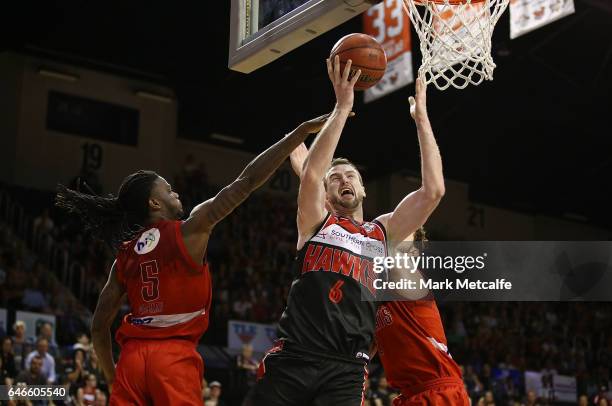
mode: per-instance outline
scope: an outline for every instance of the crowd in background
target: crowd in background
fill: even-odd
[[[586,404],[604,405],[612,368],[612,303],[463,302],[440,305],[451,355],[463,368],[466,387],[475,405],[547,405],[547,393],[528,392],[521,377],[524,371],[576,376],[579,395],[585,395]],[[67,292],[31,250],[13,234],[9,226],[0,224],[0,307],[36,311],[57,315],[56,340],[48,334],[49,326],[37,326],[37,340],[28,342],[23,336],[21,323],[15,323],[13,331],[0,332],[3,337],[0,376],[2,380],[37,379],[68,385],[76,403],[85,396],[103,406],[108,396],[107,386],[87,337],[89,319],[114,257],[112,251],[102,243],[91,239],[76,225],[52,210],[39,210],[33,226],[66,248],[85,267],[89,290],[80,302]],[[202,339],[205,345],[227,346],[227,321],[233,319],[274,324],[280,318],[293,276],[296,234],[295,223],[296,206],[294,200],[275,194],[257,193],[214,229],[207,253],[213,280],[213,300],[209,330]],[[180,195],[186,210],[207,198],[215,189],[208,184],[205,168],[189,156],[174,180],[174,186]],[[244,394],[253,383],[257,360],[247,345],[235,360],[229,392]],[[365,394],[369,405],[388,405],[395,394],[384,376],[379,373],[372,376]],[[223,405],[221,382],[205,382],[203,393],[208,406]]]

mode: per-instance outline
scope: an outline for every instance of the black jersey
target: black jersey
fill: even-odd
[[[286,308],[279,322],[279,338],[309,351],[348,359],[367,358],[369,347],[374,335],[376,311],[374,281],[376,277],[373,268],[373,258],[387,255],[385,229],[378,221],[360,224],[349,218],[332,215],[328,215],[319,230],[304,246],[298,253],[295,264],[296,278],[292,284]]]

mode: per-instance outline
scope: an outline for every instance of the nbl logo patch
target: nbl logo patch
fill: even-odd
[[[159,242],[160,238],[160,232],[157,228],[153,228],[144,232],[134,246],[134,250],[137,254],[141,255],[146,254],[154,250]]]

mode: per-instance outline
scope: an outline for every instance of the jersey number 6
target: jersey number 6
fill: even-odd
[[[142,284],[141,294],[144,301],[148,302],[156,300],[159,298],[159,279],[158,274],[159,272],[157,262],[154,260],[150,261],[147,261],[140,264]]]
[[[343,297],[343,292],[342,294],[341,287],[343,286],[344,282],[343,280],[338,280],[332,287],[329,292],[328,296],[330,301],[333,303],[337,304],[341,301]]]

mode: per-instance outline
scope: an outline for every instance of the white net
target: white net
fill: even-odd
[[[509,0],[465,0],[460,3],[456,0],[404,0],[404,5],[419,36],[422,63],[418,73],[428,84],[433,83],[440,91],[452,86],[461,90],[470,84],[478,85],[485,80],[492,80],[495,64],[491,55],[491,37],[496,23],[508,4]]]

